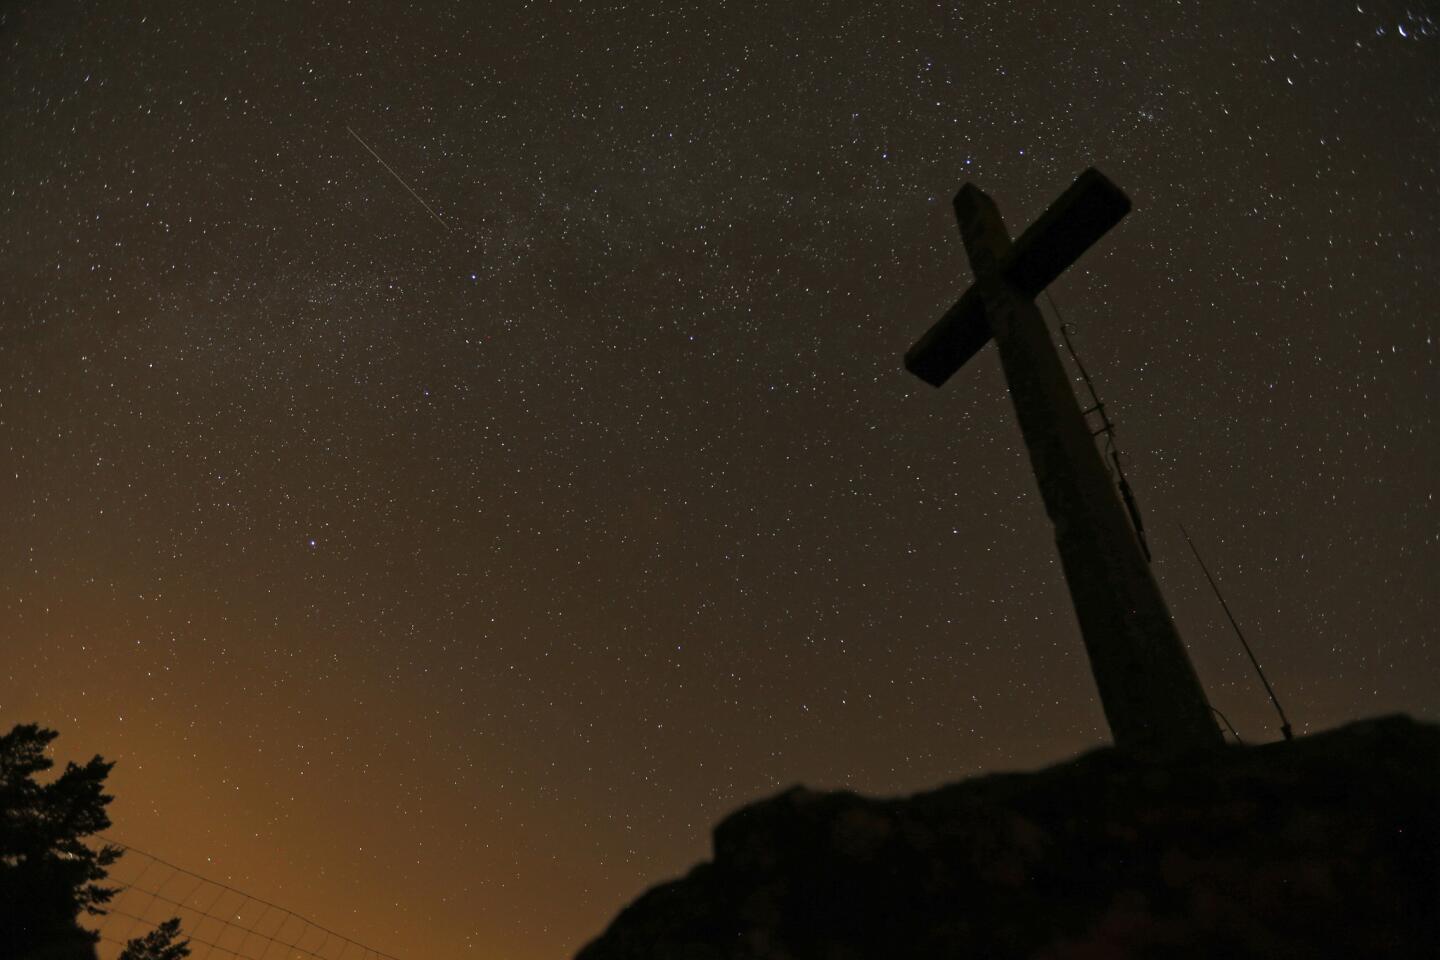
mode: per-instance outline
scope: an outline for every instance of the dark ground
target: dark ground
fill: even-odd
[[[1229,748],[1218,754],[1165,765],[1146,765],[1106,748],[1039,772],[983,777],[904,799],[876,800],[845,793],[820,794],[798,787],[734,813],[714,830],[714,859],[640,897],[577,960],[922,957],[1433,957],[1440,935],[1440,728],[1391,715],[1285,743]]]

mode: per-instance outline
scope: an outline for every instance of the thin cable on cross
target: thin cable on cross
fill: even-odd
[[[100,842],[121,849],[125,854],[110,869],[109,883],[117,892],[101,916],[95,918],[94,927],[101,941],[101,960],[114,960],[130,939],[145,935],[173,916],[180,918],[180,936],[191,942],[194,960],[318,960],[398,960],[394,956],[356,941],[282,906],[174,864],[155,855],[106,836],[96,836]]]

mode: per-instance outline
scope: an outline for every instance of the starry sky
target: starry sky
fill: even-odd
[[[1300,733],[1397,710],[1440,721],[1440,538],[1437,525],[1440,249],[1440,13],[1431,2],[916,3],[296,2],[11,2],[0,8],[0,720],[60,729],[59,754],[113,758],[115,837],[294,909],[397,957],[567,957],[640,891],[708,856],[708,828],[731,809],[797,782],[893,795],[989,771],[1039,767],[1104,743],[1108,735],[993,347],[937,392],[904,373],[900,355],[971,282],[948,199],[968,178],[993,195],[1016,235],[1089,164],[1130,193],[1135,211],[1052,287],[1112,414],[1155,549],[1155,569],[1209,696],[1249,741],[1277,739],[1277,721],[1175,525],[1190,528]]]

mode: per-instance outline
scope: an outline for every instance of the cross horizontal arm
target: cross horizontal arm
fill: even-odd
[[[1089,168],[1033,223],[1024,231],[1000,266],[1002,274],[1012,287],[1027,297],[1034,298],[1131,211],[1130,199],[1096,168]]]
[[[905,353],[904,366],[910,373],[937,388],[992,339],[992,331],[986,319],[984,305],[977,288],[973,286]]]
[[[1036,296],[1131,210],[1129,198],[1100,172],[1090,167],[1030,226],[999,261],[996,269],[1014,291],[1027,299]],[[980,297],[973,286],[905,353],[905,369],[933,386],[939,387],[989,340],[992,334]],[[991,202],[984,193],[968,183],[954,199],[957,219],[964,222],[975,204]]]

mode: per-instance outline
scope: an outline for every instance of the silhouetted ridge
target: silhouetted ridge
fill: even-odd
[[[1432,956],[1440,929],[1440,728],[1394,715],[1283,743],[1227,749],[1168,764],[1146,764],[1106,748],[1035,773],[986,776],[908,798],[884,800],[795,788],[725,818],[714,830],[714,860],[641,896],[577,960],[808,958],[1249,956],[1286,957]]]

